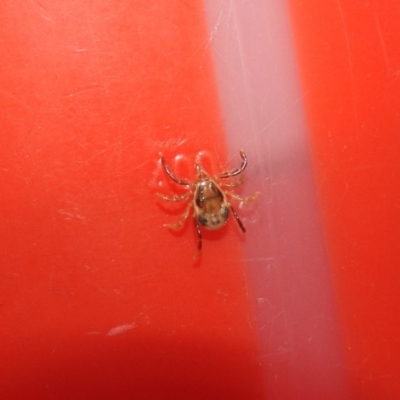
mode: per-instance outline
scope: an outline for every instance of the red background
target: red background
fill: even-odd
[[[161,149],[173,167],[190,169],[199,148],[219,156],[214,168],[226,168],[226,155],[201,1],[159,1],[129,2],[23,1],[8,2],[0,11],[1,70],[0,77],[1,130],[0,141],[1,315],[0,386],[1,398],[147,398],[261,398],[263,381],[257,358],[257,347],[242,269],[243,261],[238,244],[240,233],[232,223],[221,233],[205,235],[204,255],[195,263],[196,237],[190,226],[175,236],[161,226],[178,218],[180,214],[170,215],[155,195],[157,190],[171,191],[158,164]],[[184,162],[174,161],[178,146]]]
[[[360,2],[349,1],[322,2],[308,0],[300,2],[290,1],[295,38],[298,53],[305,102],[321,208],[330,254],[347,365],[354,399],[400,399],[400,300],[399,295],[400,273],[400,163],[399,159],[400,139],[400,83],[399,78],[400,52],[399,9],[396,0]]]
[[[161,150],[176,170],[188,175],[198,150],[206,150],[211,170],[226,169],[227,158],[202,3],[173,1],[101,2],[27,1],[6,2],[0,11],[0,186],[0,340],[0,393],[2,398],[192,398],[264,398],[264,377],[261,368],[250,292],[243,272],[247,264],[240,245],[243,239],[233,222],[224,231],[206,234],[201,260],[193,261],[197,238],[190,226],[174,235],[161,226],[178,218],[181,210],[172,211],[154,196],[157,191],[172,191],[158,163],[158,154]],[[289,1],[311,142],[320,206],[328,245],[347,372],[354,399],[395,399],[400,397],[399,296],[400,220],[399,151],[399,13],[395,0],[364,2]]]

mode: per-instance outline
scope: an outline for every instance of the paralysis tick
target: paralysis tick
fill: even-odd
[[[210,176],[198,162],[195,166],[197,174],[195,182],[177,178],[168,166],[164,157],[161,157],[161,162],[164,169],[167,174],[174,182],[187,188],[187,192],[183,194],[170,197],[159,193],[156,194],[166,201],[177,202],[190,199],[181,220],[174,224],[166,224],[163,226],[173,229],[178,229],[182,227],[193,209],[193,220],[198,239],[198,252],[202,247],[202,234],[199,226],[209,230],[216,230],[221,228],[227,223],[230,212],[232,213],[242,231],[246,232],[245,228],[236,211],[230,203],[229,198],[232,198],[240,202],[253,202],[258,196],[260,192],[256,192],[253,196],[244,198],[230,191],[243,183],[243,177],[242,173],[245,169],[248,162],[245,154],[241,149],[240,154],[242,159],[242,163],[240,167],[229,172],[224,172],[214,176]],[[223,182],[224,179],[234,177],[240,175],[239,180]]]

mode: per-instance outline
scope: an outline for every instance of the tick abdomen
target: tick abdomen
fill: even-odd
[[[211,180],[206,180],[199,183],[198,187],[195,193],[195,212],[199,222],[204,227],[211,230],[217,229],[226,224],[229,214],[229,205],[223,193],[216,183]]]

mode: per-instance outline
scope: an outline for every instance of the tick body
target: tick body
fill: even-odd
[[[200,163],[195,165],[197,173],[196,182],[192,182],[184,179],[180,179],[175,176],[167,164],[165,158],[161,156],[161,162],[164,169],[167,174],[174,182],[187,188],[187,192],[182,195],[174,196],[170,197],[159,193],[157,195],[165,200],[175,202],[189,200],[185,211],[180,221],[174,224],[166,224],[163,226],[173,229],[178,229],[182,227],[192,211],[192,216],[198,239],[198,252],[202,247],[202,235],[200,227],[210,230],[217,230],[223,227],[227,223],[230,213],[232,213],[242,231],[246,232],[245,228],[236,211],[232,206],[228,198],[232,198],[240,202],[253,202],[258,196],[260,192],[256,192],[253,196],[244,198],[232,193],[232,189],[243,183],[243,176],[241,176],[235,181],[224,182],[223,180],[229,178],[241,175],[248,163],[247,158],[244,152],[240,150],[240,155],[242,159],[242,163],[240,167],[232,171],[219,174],[212,177],[206,172]]]
[[[194,194],[194,216],[203,227],[207,229],[214,230],[218,229],[225,225],[228,220],[230,204],[229,203],[226,196],[218,184],[211,179],[205,179],[197,183]]]

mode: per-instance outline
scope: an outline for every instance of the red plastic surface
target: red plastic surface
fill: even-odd
[[[399,79],[400,53],[399,9],[397,0],[357,2],[351,0],[330,2],[307,0],[290,2],[310,131],[322,213],[328,240],[348,370],[354,399],[400,399],[400,299],[399,294],[400,272],[400,164],[399,159],[400,137],[400,83]]]
[[[303,104],[304,93],[300,86],[297,59],[294,52],[293,35],[286,2],[265,0],[257,1],[240,1],[208,0],[207,5],[210,36],[223,116],[230,152],[244,145],[252,161],[247,172],[246,188],[253,184],[262,192],[254,212],[248,215],[254,222],[249,225],[245,247],[246,261],[246,273],[251,289],[250,294],[254,299],[260,345],[260,362],[265,369],[266,399],[272,400],[313,399],[336,400],[350,400],[348,382],[338,321],[334,301],[330,263],[326,250],[324,234],[321,223]]]
[[[0,395],[1,399],[92,398],[251,399],[262,398],[263,382],[257,358],[256,334],[253,328],[240,246],[241,236],[232,220],[223,232],[205,234],[203,255],[197,264],[193,260],[196,244],[195,233],[190,225],[179,234],[172,234],[161,226],[180,216],[164,209],[155,195],[160,183],[170,190],[158,163],[160,150],[174,164],[177,146],[190,168],[197,151],[204,150],[215,157],[214,168],[225,168],[227,161],[201,1],[88,2],[56,1],[27,2],[20,0],[4,4],[0,11],[0,188],[0,341]]]

